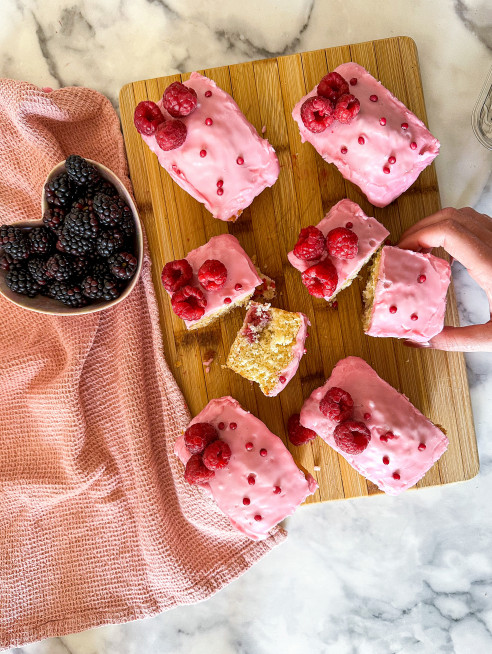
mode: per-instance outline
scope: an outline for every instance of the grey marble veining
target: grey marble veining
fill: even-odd
[[[464,484],[409,492],[399,498],[377,497],[303,507],[288,521],[289,539],[248,572],[208,601],[194,606],[183,607],[141,622],[106,627],[10,650],[19,654],[301,654],[490,654],[492,643],[492,354],[466,355],[481,464],[480,476]],[[430,126],[443,145],[436,163],[444,206],[470,205],[492,215],[492,154],[480,146],[471,132],[470,115],[492,59],[492,5],[486,0],[392,0],[245,0],[241,2],[208,0],[106,0],[102,3],[72,0],[4,0],[0,5],[0,72],[2,76],[26,79],[41,86],[86,85],[108,95],[116,107],[119,88],[129,81],[306,50],[404,34],[417,41]],[[483,294],[460,264],[454,263],[453,272],[462,324],[486,321],[489,311]]]

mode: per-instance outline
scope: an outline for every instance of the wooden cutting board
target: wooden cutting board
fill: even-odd
[[[416,183],[394,203],[383,209],[374,209],[356,187],[343,179],[334,166],[326,164],[309,144],[301,144],[298,129],[290,114],[294,104],[330,70],[349,60],[363,65],[413,111],[422,121],[427,122],[415,43],[405,36],[199,71],[232,95],[250,122],[266,136],[277,152],[281,168],[279,180],[256,199],[235,224],[218,221],[170,179],[132,126],[135,106],[142,100],[158,100],[171,82],[188,79],[189,74],[169,76],[126,84],[120,92],[121,117],[134,192],[148,238],[153,264],[153,277],[158,301],[165,356],[194,416],[210,399],[230,394],[285,440],[296,462],[313,474],[320,488],[307,502],[317,502],[379,493],[377,488],[358,474],[320,438],[298,449],[287,442],[285,425],[290,414],[300,411],[304,398],[325,381],[338,360],[349,355],[359,355],[374,367],[378,374],[405,395],[434,422],[444,427],[450,440],[449,449],[417,486],[432,486],[469,479],[478,473],[479,463],[463,354],[413,350],[396,340],[365,337],[360,320],[362,309],[361,295],[367,272],[339,295],[337,310],[310,296],[302,285],[300,274],[289,265],[286,254],[294,245],[301,227],[317,223],[334,204],[345,196],[360,204],[364,211],[386,224],[395,243],[404,229],[441,207],[434,164],[423,171]],[[278,293],[273,305],[289,310],[303,311],[311,320],[310,337],[297,375],[277,398],[266,398],[254,385],[223,366],[235,336],[242,323],[245,310],[237,309],[211,326],[189,333],[171,310],[169,299],[160,282],[160,273],[165,262],[184,257],[188,251],[205,243],[210,237],[226,232],[234,234],[263,272],[276,280]],[[459,324],[453,289],[449,292],[447,324]],[[214,353],[209,372],[204,364]],[[439,124],[431,127],[439,137]]]

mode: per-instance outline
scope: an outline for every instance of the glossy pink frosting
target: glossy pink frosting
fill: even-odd
[[[351,230],[358,236],[358,254],[352,259],[339,259],[330,257],[326,249],[320,259],[309,261],[302,260],[295,256],[294,252],[290,251],[287,256],[290,263],[301,272],[322,260],[329,258],[337,270],[338,276],[338,283],[334,295],[339,291],[344,284],[358,272],[384,241],[389,234],[388,230],[373,217],[368,217],[362,210],[358,204],[347,199],[344,199],[337,203],[316,226],[325,236],[333,229],[337,227],[345,227],[348,223],[352,223]]]
[[[357,357],[348,357],[338,362],[325,384],[314,391],[304,404],[300,416],[301,424],[313,430],[338,452],[360,473],[388,494],[396,495],[416,484],[446,450],[449,442],[446,436],[409,402],[407,398],[381,379],[365,361]],[[336,446],[333,434],[336,424],[320,412],[319,403],[330,387],[339,387],[350,393],[354,402],[354,420],[364,422],[371,432],[371,439],[366,449],[358,455],[347,454]],[[395,437],[381,440],[390,431]],[[389,464],[383,463],[383,457],[389,457]],[[393,479],[393,473],[400,474],[400,479]],[[425,444],[425,449],[419,450],[419,444]],[[364,419],[364,414],[370,414],[369,418]]]
[[[374,299],[371,311],[370,323],[366,333],[371,336],[404,338],[419,342],[426,342],[441,331],[443,327],[446,304],[446,298],[451,272],[449,263],[438,257],[386,245],[382,250]],[[425,281],[419,281],[424,275]]]
[[[188,131],[184,144],[175,150],[167,151],[160,149],[154,136],[141,136],[152,151],[157,155],[160,165],[167,170],[175,182],[207,208],[216,219],[231,220],[252,203],[254,198],[266,188],[274,184],[279,174],[279,164],[274,150],[267,140],[260,137],[253,126],[248,122],[231,96],[221,89],[212,80],[193,72],[185,85],[195,90],[198,97],[197,107],[190,115],[180,119],[185,123]],[[217,195],[217,184],[219,180],[223,180],[222,195]],[[166,118],[171,118],[162,105],[162,99],[157,103]],[[236,162],[239,156],[245,161],[241,166]],[[206,156],[200,157],[201,150],[206,150]],[[212,125],[205,124],[208,118],[212,119]],[[204,97],[207,91],[211,92],[211,97]]]
[[[262,284],[262,279],[258,274],[251,260],[234,236],[230,234],[223,234],[211,238],[207,243],[189,252],[185,257],[193,269],[193,279],[188,283],[201,289],[207,302],[204,315],[201,319],[219,310],[223,309],[226,305],[225,298],[231,298],[231,303],[238,303],[249,297],[256,287]],[[221,261],[227,269],[227,277],[225,285],[217,291],[208,291],[201,286],[198,280],[198,272],[203,263],[209,259],[215,259]],[[185,321],[187,329],[198,321]],[[236,284],[241,284],[241,289],[235,290]]]
[[[422,170],[432,162],[439,152],[439,141],[429,132],[424,123],[411,112],[379,82],[362,67],[354,63],[345,63],[335,69],[348,83],[350,79],[357,78],[357,84],[348,89],[360,101],[360,112],[350,124],[342,124],[336,121],[325,131],[317,134],[310,132],[304,125],[300,116],[300,108],[306,99],[316,95],[316,87],[295,105],[292,115],[298,124],[303,142],[308,141],[328,163],[335,164],[343,176],[357,185],[375,207],[385,207],[410,187]],[[396,163],[388,164],[389,157],[396,157]],[[385,174],[383,169],[386,165],[390,168],[389,174]],[[370,95],[378,97],[376,103],[370,100]],[[410,147],[410,143],[416,143],[415,150]],[[409,124],[407,129],[401,128],[404,123]],[[363,138],[364,144],[359,144],[359,137]]]
[[[227,468],[216,471],[215,477],[203,487],[209,490],[220,508],[238,530],[255,540],[267,537],[270,529],[295,511],[308,495],[314,493],[318,486],[312,475],[305,475],[297,466],[281,439],[268,430],[264,423],[250,413],[245,411],[234,398],[227,396],[211,400],[207,405],[190,423],[207,422],[215,426],[223,440],[229,444],[232,454]],[[184,434],[176,440],[175,453],[185,464],[190,456],[184,445]],[[222,430],[218,430],[219,422],[224,422],[227,427]],[[255,484],[251,486],[247,479],[254,476]],[[261,448],[266,450],[266,456],[259,455]],[[247,506],[243,504],[244,497],[251,501]],[[246,443],[252,443],[252,450],[246,449]],[[232,422],[238,425],[234,430],[229,427]],[[279,493],[275,493],[275,486],[281,489]],[[255,520],[255,515],[261,516],[261,520]]]

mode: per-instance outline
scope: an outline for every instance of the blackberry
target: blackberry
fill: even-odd
[[[102,193],[97,193],[94,197],[94,201],[93,206],[99,218],[100,223],[106,226],[114,227],[120,223],[123,215],[123,208],[118,198],[114,198]]]
[[[99,277],[110,276],[111,274],[108,267],[106,260],[102,259],[96,259],[93,263],[91,269],[91,276],[95,277]]]
[[[15,261],[12,256],[7,253],[1,253],[0,251],[0,269],[7,271],[14,265]]]
[[[124,235],[127,240],[131,240],[135,232],[135,224],[134,220],[133,215],[130,208],[125,204],[123,209],[122,218],[118,227],[122,231]]]
[[[70,258],[62,254],[56,253],[47,260],[46,265],[46,278],[59,281],[66,281],[72,276],[73,268]]]
[[[48,182],[45,186],[45,196],[49,205],[55,206],[68,207],[73,199],[73,194],[75,189],[75,185],[66,173],[60,173],[60,174]]]
[[[95,238],[99,231],[99,221],[95,212],[88,206],[81,208],[79,203],[75,203],[65,219],[64,230],[70,231],[70,233],[75,234],[87,239]]]
[[[85,238],[76,233],[73,232],[65,225],[60,235],[56,246],[60,251],[77,256],[84,256],[93,253],[95,249],[95,240],[92,238]]]
[[[121,252],[111,256],[108,260],[108,266],[110,271],[117,279],[128,280],[132,278],[137,268],[137,259],[133,254],[126,252]]]
[[[40,286],[33,278],[29,271],[25,268],[15,264],[7,273],[5,279],[6,284],[9,289],[17,293],[30,297],[34,297],[40,292]]]
[[[54,281],[49,288],[47,294],[50,297],[68,306],[75,307],[81,307],[85,306],[89,303],[86,297],[82,293],[80,286],[69,283],[71,282],[58,281]]]
[[[123,233],[116,229],[109,231],[101,231],[96,241],[96,251],[99,256],[106,258],[113,254],[123,247],[125,240]]]
[[[32,277],[39,285],[44,286],[51,279],[47,274],[47,259],[40,257],[33,257],[28,260],[27,264],[27,268]]]
[[[85,257],[73,257],[70,262],[72,267],[73,275],[72,275],[74,279],[81,279],[85,277],[89,272],[91,268],[91,262],[89,258]]]
[[[95,193],[101,193],[106,195],[112,198],[118,198],[119,196],[118,190],[116,188],[112,183],[102,178],[101,177],[101,181],[96,185],[94,189]]]
[[[101,299],[106,301],[110,301],[115,299],[121,295],[117,281],[109,276],[95,277],[89,274],[82,282],[82,291],[86,297],[96,300]]]
[[[40,254],[49,254],[54,248],[56,239],[53,233],[42,225],[41,227],[36,227],[29,231],[28,236],[31,253]]]
[[[0,248],[3,248],[5,253],[9,254],[16,261],[27,258],[30,253],[30,246],[29,241],[24,231],[17,227],[10,225],[3,225],[0,229]]]
[[[102,180],[97,170],[94,166],[78,155],[70,155],[65,162],[65,167],[68,174],[73,181],[79,186],[94,187]]]
[[[43,222],[45,226],[52,230],[55,234],[59,235],[62,229],[66,213],[65,208],[61,207],[53,206],[49,206],[45,213],[43,217]]]

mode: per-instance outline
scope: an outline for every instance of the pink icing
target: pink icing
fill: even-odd
[[[310,132],[304,125],[300,116],[300,108],[306,99],[316,95],[316,87],[295,105],[292,115],[298,124],[303,142],[308,141],[328,163],[334,163],[345,178],[357,184],[374,206],[384,207],[406,191],[424,168],[430,164],[439,152],[439,142],[419,119],[362,67],[354,63],[347,63],[339,66],[334,70],[348,81],[352,78],[357,78],[357,84],[349,89],[360,101],[360,112],[350,124],[342,124],[336,121],[325,131],[317,134]],[[370,95],[377,96],[377,102],[370,101]],[[397,161],[389,163],[390,157],[394,157]],[[411,143],[417,143],[413,150]],[[405,130],[402,124],[409,125]]]
[[[207,302],[204,315],[201,319],[225,307],[225,298],[231,298],[231,303],[237,303],[245,300],[262,281],[249,257],[234,236],[230,234],[223,234],[211,238],[206,244],[189,252],[186,257],[193,270],[193,279],[188,283],[201,289]],[[215,259],[221,261],[227,269],[227,279],[223,287],[215,291],[208,291],[200,285],[197,274],[202,264],[209,259]],[[187,329],[198,321],[185,320]],[[239,283],[242,288],[235,289]]]
[[[227,468],[216,471],[215,477],[203,487],[209,490],[220,508],[238,530],[255,540],[267,537],[269,530],[285,518],[293,513],[304,500],[317,489],[318,485],[311,475],[305,475],[297,466],[281,439],[268,430],[264,423],[250,413],[245,411],[235,399],[229,396],[211,400],[207,405],[190,423],[207,422],[217,427],[220,421],[227,426],[220,432],[220,438],[229,444],[232,454]],[[191,456],[184,446],[184,434],[176,440],[175,453],[185,465]],[[231,422],[237,423],[237,428],[233,430],[229,427]],[[248,505],[242,504],[245,497],[251,501]],[[254,485],[247,481],[251,475],[254,479]],[[266,449],[266,454],[260,456],[260,449]],[[251,450],[246,448],[247,443],[253,443]],[[275,492],[275,487],[280,487],[281,493]],[[261,515],[261,520],[255,520],[255,515]]]
[[[231,96],[218,87],[213,81],[193,72],[185,85],[195,90],[198,97],[197,108],[188,116],[180,119],[185,123],[188,131],[184,144],[175,150],[164,151],[159,148],[154,135],[142,137],[152,151],[157,155],[160,165],[167,170],[175,182],[207,208],[216,219],[230,220],[251,204],[254,198],[266,188],[274,184],[279,174],[279,164],[274,150],[267,140],[260,137],[253,126],[248,122]],[[171,118],[163,107],[162,100],[157,103],[166,118]],[[219,180],[223,180],[222,195],[217,194]],[[211,92],[210,97],[205,97],[206,90]],[[212,119],[212,124],[206,124],[206,119]],[[244,162],[239,166],[238,158]],[[207,155],[199,155],[204,150]]]
[[[337,227],[345,227],[347,223],[352,223],[351,230],[358,236],[358,254],[352,259],[343,259],[330,258],[326,249],[320,259],[311,261],[300,260],[291,250],[287,255],[290,263],[301,272],[322,260],[329,258],[337,270],[338,276],[338,282],[335,292],[331,297],[336,294],[349,278],[354,276],[374,253],[389,234],[388,230],[373,217],[368,217],[362,210],[359,205],[345,198],[337,203],[316,226],[325,236],[333,229]]]
[[[424,254],[387,246],[382,251],[373,305],[371,311],[370,323],[366,333],[371,336],[406,338],[419,342],[426,342],[442,330],[446,305],[446,295],[450,280],[450,266],[448,262],[430,254]]]
[[[299,418],[302,425],[315,431],[334,449],[338,452],[360,473],[374,483],[387,494],[396,495],[416,484],[446,450],[449,442],[446,436],[410,403],[408,399],[382,380],[366,362],[357,357],[348,357],[338,362],[325,384],[314,391],[304,404]],[[360,455],[350,455],[340,450],[335,444],[333,433],[336,424],[320,412],[318,404],[330,387],[339,387],[350,393],[354,402],[354,420],[365,422],[371,433],[371,439],[367,447]],[[383,457],[388,457],[389,463],[383,463]],[[419,449],[419,444],[425,444],[425,449]],[[393,473],[401,477],[395,480]]]

